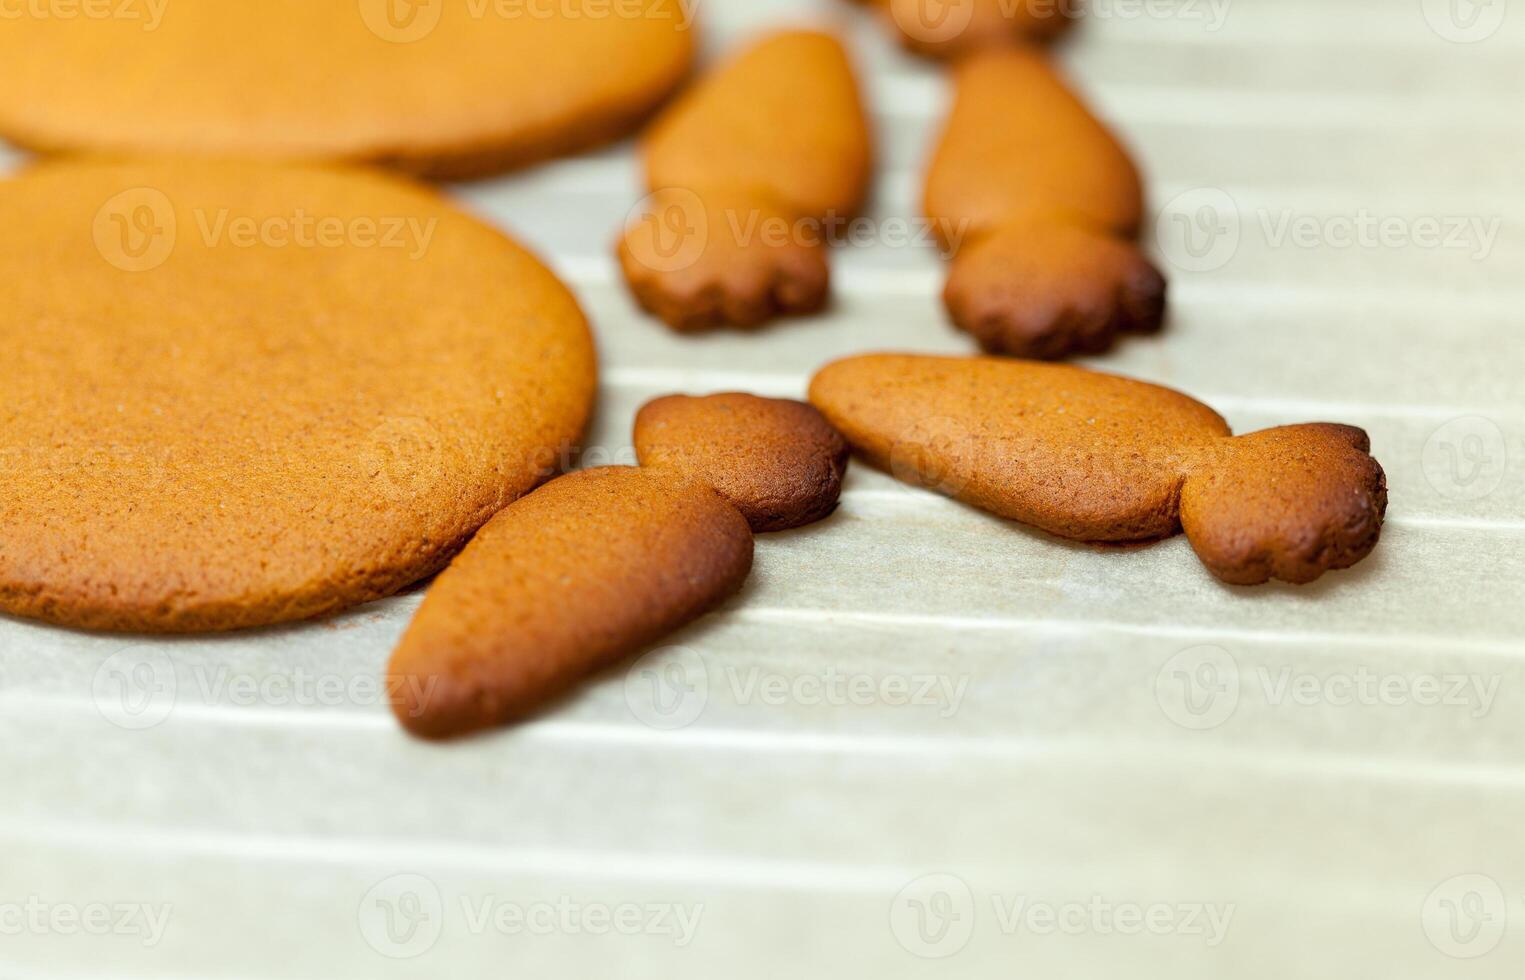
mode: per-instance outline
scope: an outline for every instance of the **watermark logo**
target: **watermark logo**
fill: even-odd
[[[438,218],[401,215],[317,215],[298,208],[287,214],[235,214],[229,209],[194,208],[184,229],[171,198],[156,188],[140,187],[120,192],[102,205],[92,221],[92,237],[98,253],[112,266],[133,274],[160,268],[172,255],[182,234],[194,228],[203,247],[247,250],[255,248],[349,249],[401,251],[416,262],[426,256],[438,225]]]
[[[1229,720],[1237,709],[1240,699],[1240,674],[1237,662],[1229,652],[1220,647],[1205,645],[1183,650],[1168,660],[1155,677],[1155,700],[1167,718],[1184,728],[1200,731],[1215,728]]]
[[[989,897],[989,918],[984,920],[1002,936],[1174,936],[1197,941],[1214,949],[1226,939],[1238,907],[1233,902],[1121,901],[1102,895],[1054,900],[1022,892],[994,892]],[[890,921],[892,934],[903,949],[920,958],[937,959],[951,957],[966,947],[983,912],[965,881],[951,874],[932,874],[915,879],[900,890],[891,904]]]
[[[379,954],[394,959],[413,959],[429,951],[438,942],[444,927],[444,902],[438,887],[431,879],[419,874],[397,874],[378,882],[363,897],[358,910],[359,930],[366,943]]]
[[[1496,34],[1504,22],[1507,12],[1508,0],[1419,0],[1424,19],[1433,32],[1446,41],[1466,44],[1484,41]]]
[[[178,227],[176,211],[168,196],[156,188],[140,187],[121,192],[102,205],[95,215],[92,230],[96,249],[109,264],[120,270],[131,273],[147,272],[162,266],[169,258],[176,244]]]
[[[1199,646],[1184,650],[1169,659],[1155,677],[1155,699],[1165,716],[1181,727],[1195,731],[1214,729],[1228,722],[1247,699],[1253,697],[1269,708],[1357,707],[1371,709],[1413,707],[1455,709],[1474,719],[1485,717],[1495,703],[1502,681],[1502,674],[1454,673],[1395,673],[1360,665],[1351,670],[1317,673],[1298,670],[1289,664],[1258,664],[1248,668],[1219,646]]]
[[[1156,239],[1162,254],[1174,265],[1185,271],[1200,272],[1216,270],[1227,264],[1237,252],[1241,240],[1240,213],[1235,201],[1227,192],[1217,188],[1205,187],[1191,189],[1172,198],[1163,208],[1156,224]]]
[[[1487,875],[1473,873],[1455,876],[1437,885],[1424,900],[1421,912],[1423,930],[1431,945],[1445,955],[1459,959],[1478,958],[1491,952],[1499,945],[1507,929],[1508,911],[1506,897],[1499,883]]]
[[[96,671],[92,683],[92,697],[98,711],[110,723],[126,730],[146,730],[162,724],[170,715],[176,702],[178,687],[176,670],[170,658],[161,651],[128,648],[118,651],[106,659]]]
[[[704,659],[696,650],[683,646],[670,646],[653,650],[637,660],[626,672],[624,687],[625,700],[633,715],[645,725],[657,730],[675,730],[687,727],[699,719],[708,703],[710,692],[708,672]]]
[[[901,889],[892,902],[889,915],[891,932],[901,947],[913,955],[927,959],[941,959],[953,956],[965,948],[973,934],[975,915],[974,897],[966,881],[952,874],[936,873],[917,878]]]
[[[708,211],[699,195],[686,188],[675,187],[663,189],[646,196],[633,207],[627,216],[625,239],[630,256],[636,263],[655,272],[669,274],[690,269],[701,260],[708,246],[710,231]]]
[[[93,677],[92,698],[104,719],[126,730],[143,730],[164,724],[180,704],[245,707],[286,707],[291,706],[331,708],[405,705],[417,712],[424,711],[434,697],[439,678],[364,673],[316,673],[302,667],[253,673],[236,671],[224,664],[200,664],[178,670],[164,652],[126,649],[106,659]]]
[[[438,485],[444,477],[445,443],[437,429],[424,419],[413,417],[389,417],[371,430],[361,456],[362,471],[385,499],[400,503],[417,500]]]
[[[390,959],[416,959],[433,949],[447,931],[454,936],[548,936],[552,935],[647,936],[666,938],[677,948],[687,947],[696,936],[705,907],[700,903],[583,901],[568,894],[537,901],[507,900],[496,894],[456,895],[447,903],[436,883],[421,874],[407,873],[390,876],[367,890],[357,911],[360,935],[373,950]]]
[[[896,27],[908,37],[923,44],[935,45],[949,42],[963,35],[970,27],[974,18],[976,0],[891,0],[891,14]],[[1001,0],[1001,2],[1015,4],[1020,0]]]
[[[371,32],[383,40],[396,44],[407,44],[419,41],[430,35],[440,23],[445,0],[359,0],[359,10],[364,23]]]
[[[1507,440],[1500,427],[1490,419],[1479,416],[1464,416],[1449,421],[1437,428],[1428,438],[1422,450],[1421,467],[1429,484],[1440,496],[1452,501],[1476,501],[1487,497],[1496,491],[1504,479],[1508,468]]]
[[[1218,188],[1195,188],[1177,195],[1162,208],[1156,223],[1156,241],[1169,262],[1186,272],[1205,272],[1223,268],[1236,256],[1246,237],[1253,233],[1270,249],[1293,248],[1309,250],[1406,250],[1461,253],[1478,263],[1490,257],[1503,224],[1500,216],[1445,214],[1412,215],[1382,214],[1363,207],[1348,213],[1304,213],[1292,208],[1260,208],[1245,213],[1233,196]]]
[[[208,248],[252,249],[256,247],[318,249],[333,250],[347,248],[390,251],[405,251],[410,259],[419,260],[426,255],[438,225],[436,217],[364,215],[344,216],[311,214],[298,207],[289,214],[235,215],[227,207],[214,212],[199,208],[193,212],[201,240]]]

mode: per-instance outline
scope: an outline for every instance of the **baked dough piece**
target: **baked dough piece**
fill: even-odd
[[[56,161],[0,182],[0,341],[7,353],[0,399],[0,610],[82,628],[170,632],[221,630],[311,617],[386,595],[439,569],[492,514],[539,482],[582,431],[596,386],[594,351],[586,323],[570,293],[529,253],[422,187],[376,174],[257,163],[167,160],[117,163]]]
[[[25,15],[5,20],[0,35],[0,136],[44,152],[87,149],[120,153],[200,153],[246,157],[377,162],[432,176],[475,176],[584,148],[629,133],[687,75],[694,45],[691,0],[642,0],[639,16],[622,15],[606,0],[564,0],[506,4],[480,0],[145,0],[108,6],[137,16]]]
[[[1004,359],[877,354],[847,358],[825,366],[811,382],[810,399],[864,457],[900,478],[1063,537],[1094,542],[1142,541],[1184,533],[1212,574],[1232,584],[1257,584],[1275,578],[1300,584],[1362,560],[1377,543],[1387,503],[1384,471],[1370,455],[1367,435],[1355,427],[1322,423],[1286,426],[1234,437],[1220,416],[1202,403],[1167,388],[1081,368]]]
[[[848,220],[862,207],[869,180],[871,148],[867,121],[849,61],[840,43],[829,35],[802,31],[772,35],[741,51],[688,91],[658,118],[643,140],[642,157],[650,195],[634,213],[616,248],[625,277],[640,305],[679,331],[696,331],[723,325],[754,326],[778,315],[811,313],[824,306],[829,292],[828,248],[832,223]]]
[[[1078,13],[1079,0],[858,0],[879,10],[907,49],[935,58],[956,58],[987,47],[1051,40],[1069,28]]]
[[[957,244],[945,290],[945,302],[956,326],[973,334],[987,352],[1048,359],[1104,350],[1123,332],[1157,332],[1164,318],[1165,279],[1134,244],[1144,209],[1140,178],[1126,151],[1075,96],[1038,51],[1011,49],[976,54],[955,70],[955,103],[928,173],[924,209],[948,246]],[[962,240],[953,243],[949,230],[956,230]]]
[[[397,692],[394,713],[408,731],[429,738],[451,737],[526,717],[594,670],[636,651],[709,610],[740,587],[751,568],[754,539],[741,515],[703,483],[630,467],[611,467],[576,472],[550,482],[497,514],[433,584],[393,656],[386,689]]]
[[[765,398],[743,393],[725,393],[699,397],[671,395],[649,401],[637,412],[633,441],[642,467],[678,473],[707,483],[742,513],[755,533],[800,527],[827,517],[837,505],[848,460],[848,448],[841,436],[813,406],[793,400]]]

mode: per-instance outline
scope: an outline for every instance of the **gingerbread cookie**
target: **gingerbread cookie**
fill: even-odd
[[[763,398],[743,393],[726,393],[700,397],[672,395],[650,401],[636,414],[634,442],[642,468],[675,472],[706,482],[742,513],[755,533],[798,527],[824,518],[837,506],[849,451],[840,434],[812,406],[792,400]]]
[[[1079,0],[857,0],[880,11],[907,49],[935,58],[957,58],[982,48],[1051,40],[1070,27],[1078,12]]]
[[[137,4],[95,5],[113,17],[78,9],[66,17],[42,4],[27,5],[0,30],[0,65],[5,65],[5,84],[0,87],[0,136],[41,151],[94,150],[115,154],[202,153],[221,156],[384,163],[431,176],[475,176],[581,149],[629,133],[687,75],[694,47],[693,0],[643,0],[637,15],[611,8],[608,0],[561,0],[554,4],[493,3],[475,0],[261,0],[255,4],[222,0],[146,0]]]
[[[409,732],[432,739],[455,736],[526,717],[592,671],[634,652],[707,611],[741,587],[751,567],[753,543],[745,519],[702,482],[625,466],[576,472],[553,481],[505,509],[489,523],[432,586],[392,658],[387,689],[402,692],[394,712]]]
[[[1052,358],[1106,349],[1120,333],[1152,333],[1161,327],[1165,304],[1165,280],[1134,243],[1144,211],[1140,178],[1125,150],[1069,89],[1039,52],[1013,49],[980,53],[957,67],[955,104],[927,175],[925,210],[948,244],[947,228],[963,234],[946,285],[945,302],[955,324],[974,335],[986,351],[1029,357]]]
[[[541,481],[583,429],[596,386],[594,350],[585,320],[568,290],[529,253],[424,187],[372,173],[242,162],[51,162],[0,182],[0,343],[8,353],[0,414],[0,611],[96,629],[178,632],[229,629],[310,617],[383,596],[438,570],[493,513]]]
[[[811,382],[810,399],[864,457],[898,477],[1063,537],[1094,542],[1142,541],[1184,532],[1204,564],[1223,581],[1251,585],[1275,578],[1301,584],[1364,559],[1377,542],[1386,506],[1385,476],[1369,452],[1366,434],[1354,427],[1319,423],[1271,429],[1237,437],[1209,407],[1168,388],[1074,367],[1001,359],[879,354],[847,358],[824,367]]]
[[[682,332],[724,325],[754,326],[776,315],[815,312],[827,301],[829,275],[826,254],[833,222],[849,219],[862,206],[869,179],[871,149],[866,117],[847,56],[835,38],[810,31],[773,35],[743,50],[686,93],[655,122],[642,143],[646,182],[653,193],[634,214],[616,248],[625,278],[642,306]]]

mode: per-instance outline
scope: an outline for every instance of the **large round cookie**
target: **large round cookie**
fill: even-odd
[[[67,4],[17,4],[18,16],[0,19],[0,135],[39,150],[98,149],[133,152],[206,152],[221,155],[380,162],[439,176],[470,176],[568,152],[627,133],[686,76],[694,49],[693,0],[113,0],[93,2]]]
[[[568,291],[526,251],[426,190],[396,178],[307,167],[189,161],[120,163],[56,162],[0,182],[0,345],[6,361],[0,391],[0,610],[85,628],[159,631],[219,630],[309,617],[390,593],[439,569],[494,512],[533,487],[581,434],[596,385],[594,350],[585,320]]]

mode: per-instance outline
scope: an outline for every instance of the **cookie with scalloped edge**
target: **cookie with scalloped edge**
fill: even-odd
[[[835,224],[852,218],[862,206],[870,177],[871,143],[865,111],[847,54],[836,38],[818,32],[792,31],[768,36],[740,50],[685,92],[655,121],[642,140],[641,154],[649,196],[636,208],[615,247],[624,277],[640,305],[681,333],[723,326],[753,327],[779,316],[808,314],[823,308],[829,296],[828,249]]]
[[[1071,90],[1039,51],[1009,49],[981,52],[956,66],[954,104],[927,174],[924,210],[952,257],[943,298],[955,326],[972,334],[987,352],[1050,359],[1105,350],[1122,334],[1156,332],[1164,322],[1166,280],[1135,243],[1145,207],[1140,177],[1126,150]]]

